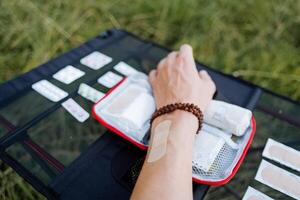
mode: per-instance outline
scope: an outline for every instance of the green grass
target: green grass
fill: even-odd
[[[45,199],[44,197],[37,192],[27,183],[19,176],[14,172],[12,168],[7,167],[1,160],[0,162],[0,171],[1,169],[0,176],[0,199],[3,200],[19,200],[23,199],[27,200],[40,199]]]
[[[66,0],[62,1],[54,0],[45,2],[36,0],[0,0],[0,82],[3,82],[25,72],[57,55],[74,47],[103,31],[112,27],[124,28],[141,36],[175,49],[182,43],[190,43],[194,48],[195,58],[221,71],[232,74],[260,85],[300,101],[300,0],[271,0],[267,1],[257,0],[218,0],[214,1],[194,0],[176,0],[170,1],[154,0],[150,1],[134,0]],[[2,166],[0,176],[0,199],[36,199],[40,197],[9,168]]]

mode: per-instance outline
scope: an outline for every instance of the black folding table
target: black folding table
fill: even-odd
[[[50,199],[128,199],[134,186],[145,156],[145,152],[137,148],[125,140],[110,132],[91,117],[85,123],[80,123],[76,120],[61,106],[62,102],[71,97],[85,109],[90,112],[93,104],[79,95],[77,91],[80,83],[85,83],[105,93],[109,89],[97,83],[97,79],[109,70],[119,74],[112,67],[122,60],[140,71],[147,73],[156,66],[160,59],[168,54],[169,50],[150,41],[144,40],[123,30],[112,29],[103,33],[74,49],[55,58],[12,80],[0,85],[0,158],[10,166],[38,191]],[[254,110],[254,114],[257,119],[257,135],[252,147],[242,166],[241,171],[250,166],[253,172],[248,176],[238,173],[235,179],[223,187],[211,189],[207,197],[216,198],[225,191],[228,198],[241,198],[247,186],[253,179],[255,171],[259,162],[264,143],[269,136],[273,136],[280,141],[299,148],[299,133],[300,121],[296,116],[300,114],[300,107],[298,103],[275,94],[252,84],[214,70],[197,62],[197,69],[205,69],[209,72],[216,83],[218,92],[216,98]],[[36,92],[31,88],[32,84],[45,78],[55,85],[68,92],[69,96],[56,103],[50,101]],[[94,51],[99,51],[113,58],[112,62],[99,70],[93,70],[81,64],[78,60]],[[85,72],[84,76],[68,86],[52,78],[53,74],[67,65],[71,65]],[[203,199],[210,186],[195,184],[193,185],[194,199]],[[274,127],[284,126],[286,132],[285,137],[281,134],[274,134]],[[235,184],[243,179],[242,183]],[[275,192],[276,197],[281,196]],[[257,187],[265,188],[261,185]],[[274,195],[273,191],[268,191]]]

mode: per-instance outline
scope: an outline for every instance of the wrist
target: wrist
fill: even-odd
[[[181,110],[175,110],[173,114],[173,119],[176,127],[178,127],[180,125],[182,127],[184,127],[184,129],[196,134],[197,130],[198,130],[199,122],[197,117],[193,114],[189,112]]]
[[[185,127],[185,131],[188,132],[196,133],[197,132],[199,123],[197,117],[191,113],[186,111],[180,110],[175,110],[175,111],[159,116],[153,120],[152,124],[152,128],[157,126],[160,122],[167,120],[171,120],[173,125],[173,127],[177,127],[177,128],[181,127]]]
[[[194,127],[193,124],[195,124],[193,118],[197,118],[198,123],[198,127],[196,131],[196,132],[200,130],[202,126],[203,120],[203,114],[200,108],[196,105],[192,103],[171,103],[173,104],[168,104],[159,108],[159,109],[155,111],[151,118],[150,123],[151,123],[153,128],[153,124],[153,123],[155,119],[163,115],[164,117],[156,121],[160,121],[164,119],[170,119],[174,121],[179,121],[175,124],[179,123],[179,124],[183,122],[187,124],[191,125],[192,129]],[[158,122],[154,123],[155,126]],[[193,116],[195,116],[194,117],[190,117]]]

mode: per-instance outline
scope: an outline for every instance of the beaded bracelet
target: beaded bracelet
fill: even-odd
[[[189,112],[196,116],[198,120],[199,124],[198,128],[197,133],[201,130],[203,121],[203,114],[199,107],[198,106],[191,103],[173,103],[164,106],[158,109],[154,112],[150,121],[151,126],[155,118],[157,118],[157,117],[165,114],[170,113],[176,110],[181,110]]]

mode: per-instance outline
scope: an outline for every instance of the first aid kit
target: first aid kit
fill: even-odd
[[[212,100],[208,107],[204,113],[204,124],[202,129],[195,137],[193,157],[193,180],[200,183],[212,185],[221,185],[227,183],[236,173],[246,154],[255,133],[255,121],[250,110],[231,104],[222,101]],[[112,131],[144,150],[148,148],[150,137],[150,119],[156,108],[155,102],[147,76],[142,73],[138,72],[125,78],[115,86],[99,101],[93,107],[92,112],[94,117],[103,125]]]

